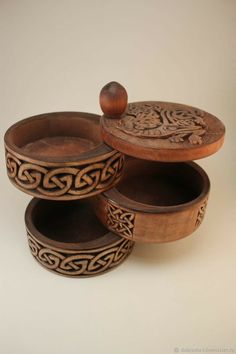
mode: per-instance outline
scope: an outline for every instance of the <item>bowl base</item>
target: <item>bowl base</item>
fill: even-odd
[[[46,137],[32,142],[27,144],[23,148],[22,146],[22,151],[29,153],[37,154],[40,158],[47,157],[55,157],[59,156],[64,157],[74,156],[76,154],[80,154],[88,151],[94,148],[95,144],[90,140],[78,137],[70,137],[56,136],[54,137]]]

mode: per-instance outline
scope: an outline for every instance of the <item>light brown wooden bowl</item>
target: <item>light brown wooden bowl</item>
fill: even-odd
[[[59,112],[38,115],[20,121],[9,128],[5,135],[6,161],[8,175],[11,181],[16,187],[25,192],[38,198],[60,200],[68,200],[85,198],[102,192],[112,187],[119,181],[122,171],[124,156],[119,152],[103,144],[100,133],[100,116],[92,114],[77,112]]]
[[[35,259],[46,268],[58,274],[73,277],[87,277],[101,274],[116,267],[125,260],[132,250],[134,242],[124,239],[105,229],[95,215],[89,199],[76,201],[63,202],[42,200],[34,198],[29,204],[26,210],[25,216],[25,220],[30,250]]]
[[[191,162],[185,163],[167,163],[148,161],[130,158],[125,162],[125,171],[124,176],[119,184],[114,188],[96,197],[94,201],[96,213],[104,225],[110,230],[125,238],[137,241],[159,243],[174,241],[189,235],[201,224],[205,211],[210,188],[209,178],[202,168],[195,163]]]

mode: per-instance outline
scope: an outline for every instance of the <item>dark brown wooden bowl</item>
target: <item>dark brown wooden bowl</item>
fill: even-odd
[[[96,197],[94,202],[96,212],[99,218],[107,228],[121,236],[135,241],[152,242],[159,243],[172,241],[180,239],[194,232],[201,223],[204,216],[205,211],[210,188],[209,178],[202,168],[195,163],[191,162],[187,163],[165,163],[148,161],[130,158],[125,162],[125,172],[121,181],[117,186]]]
[[[132,250],[134,243],[106,230],[95,215],[89,199],[65,202],[42,200],[34,198],[29,204],[26,210],[25,219],[29,246],[32,254],[37,261],[49,270],[62,275],[73,277],[86,277],[101,274],[118,266],[121,262],[125,260]]]
[[[85,198],[102,192],[112,187],[119,181],[122,171],[124,157],[121,153],[103,144],[100,133],[100,116],[92,114],[77,112],[59,112],[38,115],[20,121],[9,128],[5,135],[6,161],[8,175],[11,181],[16,187],[29,194],[43,199],[68,200]]]

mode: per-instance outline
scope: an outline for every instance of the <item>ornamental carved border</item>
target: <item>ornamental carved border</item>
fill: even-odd
[[[6,160],[7,172],[10,179],[16,187],[34,196],[42,198],[67,200],[72,199],[80,199],[100,193],[112,187],[118,180],[121,175],[124,163],[124,155],[114,150],[107,156],[102,155],[99,161],[91,162],[70,166],[63,166],[59,163],[57,167],[47,166],[43,166],[38,164],[25,161],[6,150]]]
[[[200,226],[200,225],[202,222],[205,215],[207,204],[208,200],[206,199],[200,207],[198,211],[197,217],[195,225],[196,227]]]
[[[134,103],[128,105],[128,108],[124,117],[119,121],[118,128],[126,133],[137,137],[167,139],[172,143],[180,143],[186,140],[193,145],[202,144],[202,137],[206,132],[207,127],[203,118],[204,116],[204,112],[198,109],[189,107],[182,107],[176,104],[146,103]]]
[[[35,239],[31,233],[27,230],[28,242],[32,255],[41,265],[54,272],[65,276],[76,277],[87,277],[101,274],[117,266],[121,263],[128,257],[132,250],[134,245],[133,241],[122,239],[106,247],[85,251],[60,250],[44,244]]]
[[[106,221],[108,228],[123,237],[131,238],[132,240],[134,228],[135,214],[129,211],[115,205],[109,202],[108,202],[106,206]]]

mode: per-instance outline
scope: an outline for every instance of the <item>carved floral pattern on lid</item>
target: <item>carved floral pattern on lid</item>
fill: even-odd
[[[202,137],[206,132],[207,126],[203,119],[204,115],[203,111],[199,110],[199,109],[180,106],[176,104],[169,104],[153,103],[134,103],[130,104],[129,103],[125,116],[119,121],[118,128],[128,134],[139,137],[146,138],[150,138],[169,139],[170,142],[177,143],[181,143],[188,139],[189,143],[194,145],[198,144],[202,144]]]

